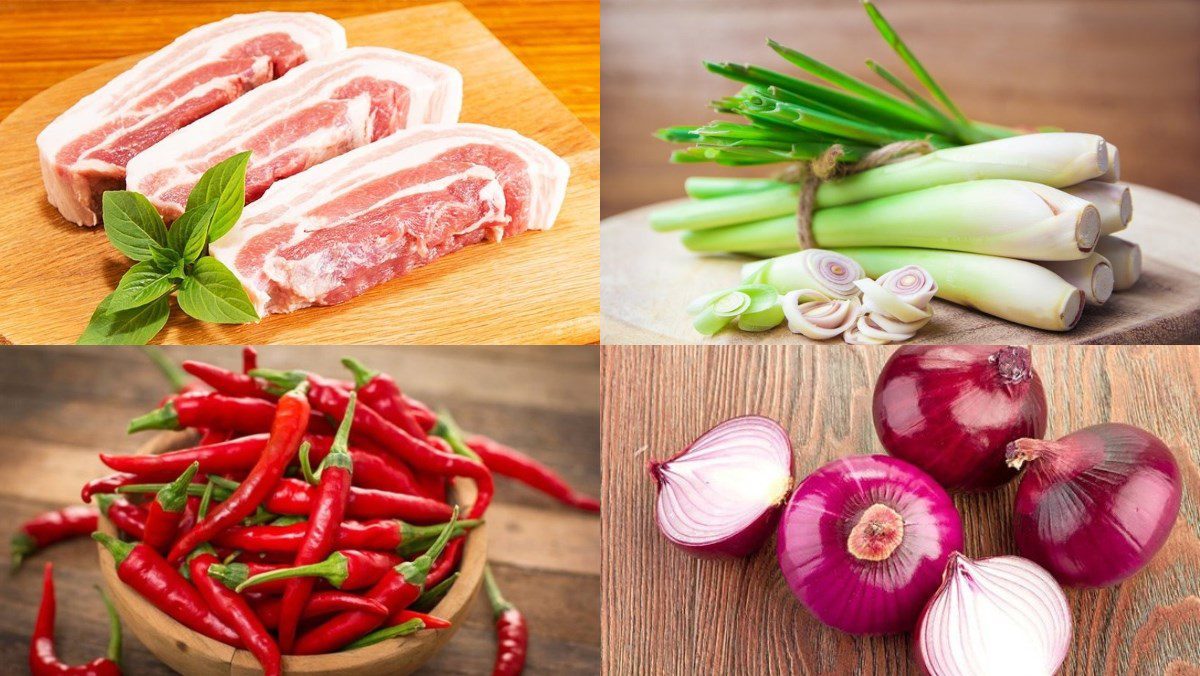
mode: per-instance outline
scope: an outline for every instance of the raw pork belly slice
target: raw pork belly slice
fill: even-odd
[[[212,253],[239,277],[260,315],[282,313],[313,305],[328,305],[345,301],[374,286],[469,245],[552,226],[564,199],[569,171],[568,164],[541,145],[510,130],[471,124],[423,127],[402,131],[275,183],[259,200],[247,206],[235,229],[209,247]]]
[[[133,158],[127,166],[127,188],[146,195],[165,218],[172,221],[183,212],[188,194],[205,170],[227,157],[246,150],[252,151],[246,179],[246,202],[255,200],[275,181],[411,126],[456,123],[461,106],[462,79],[457,70],[429,59],[386,48],[363,47],[347,49],[331,57],[307,63],[176,132]]]
[[[44,129],[37,138],[43,179],[50,203],[72,222],[88,226],[99,224],[102,192],[123,187],[126,165],[132,157],[181,128],[238,98],[248,91],[279,76],[306,60],[324,58],[346,47],[344,28],[331,19],[319,14],[265,12],[235,16],[191,30],[75,104]]]

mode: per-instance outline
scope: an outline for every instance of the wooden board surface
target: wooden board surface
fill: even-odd
[[[408,348],[265,347],[259,350],[263,366],[308,368],[335,376],[342,370],[337,360],[347,354],[394,375],[407,393],[452,411],[464,428],[485,433],[524,449],[557,470],[576,486],[594,496],[600,492],[598,347]],[[95,456],[100,451],[132,452],[151,435],[125,436],[125,421],[153,407],[166,388],[160,376],[137,349],[11,347],[0,350],[0,462],[6,469],[0,488],[0,533],[11,533],[23,521],[41,511],[77,502],[80,485],[105,471]],[[506,479],[497,480],[497,500],[487,514],[489,558],[506,595],[528,615],[531,639],[527,674],[571,674],[600,673],[600,525],[597,516],[571,510]],[[102,654],[107,640],[103,607],[91,586],[100,580],[94,542],[83,540],[60,544],[31,559],[16,576],[0,575],[0,664],[21,671],[40,595],[41,566],[52,559],[59,593],[58,644],[65,659],[77,664]],[[480,594],[461,629],[421,673],[472,676],[490,671],[495,649],[491,612]],[[126,674],[170,674],[134,637],[128,637],[125,646]],[[166,348],[171,359],[199,358],[232,367],[240,362],[237,351],[230,348]],[[9,560],[8,535],[0,538],[0,562]]]
[[[883,451],[873,432],[870,399],[873,383],[891,348],[816,348],[811,346],[653,347],[603,347],[604,616],[605,674],[917,674],[908,636],[854,637],[823,626],[794,598],[779,572],[773,539],[748,559],[709,561],[694,559],[664,541],[653,521],[655,489],[644,468],[648,459],[666,459],[717,422],[737,415],[756,413],[776,418],[789,431],[795,448],[795,476],[802,477],[835,457]],[[1145,571],[1114,588],[1067,591],[1076,630],[1062,673],[1069,676],[1191,674],[1200,672],[1200,433],[1191,414],[1200,404],[1200,347],[1034,347],[1034,362],[1045,383],[1050,412],[1048,436],[1054,438],[1095,422],[1123,421],[1155,431],[1175,452],[1184,482],[1184,505],[1169,540]],[[975,558],[1012,552],[1011,508],[1016,482],[999,490],[955,498],[964,520],[966,554]]]
[[[572,172],[566,202],[553,230],[511,238],[498,246],[475,246],[370,291],[343,305],[269,317],[257,324],[233,327],[196,323],[177,309],[158,340],[171,343],[535,343],[580,343],[597,341],[599,302],[595,292],[599,266],[597,222],[599,174],[598,140],[485,27],[458,3],[440,3],[344,20],[350,44],[387,46],[427,56],[458,68],[464,76],[463,120],[514,129],[544,144],[569,162]],[[22,105],[0,124],[0,201],[4,205],[0,219],[0,333],[10,343],[74,343],[98,302],[112,289],[129,263],[107,243],[103,231],[70,225],[44,199],[34,142],[37,133],[62,110],[138,60],[135,55],[104,64],[54,86]]]
[[[1139,243],[1144,253],[1144,275],[1132,289],[1116,294],[1103,306],[1086,306],[1081,322],[1071,331],[1061,333],[1028,328],[941,301],[935,301],[934,318],[911,342],[950,343],[1194,343],[1200,341],[1200,266],[1193,251],[1200,236],[1200,205],[1153,189],[1133,186],[1134,220],[1120,236]],[[659,204],[604,219],[601,224],[601,252],[602,339],[605,344],[638,343],[811,343],[808,338],[789,332],[785,325],[761,334],[727,330],[707,339],[694,330],[684,308],[694,297],[738,283],[740,265],[751,259],[725,256],[700,257],[685,250],[677,233],[660,233],[650,230],[648,216]],[[840,345],[841,337],[825,342]]]
[[[1100,134],[1120,146],[1126,179],[1200,202],[1200,40],[1200,2],[1189,0],[878,0],[877,6],[955,102],[970,117],[1000,124],[1047,125]],[[701,60],[746,62],[799,74],[765,45],[769,36],[870,83],[882,83],[864,62],[870,57],[916,86],[906,67],[880,38],[859,3],[841,0],[603,0],[602,62],[604,180],[602,190],[602,217],[678,196],[683,178],[692,175],[756,175],[771,171],[668,164],[670,145],[650,138],[655,129],[678,124],[702,124],[718,117],[708,106],[709,101],[737,92],[739,85],[705,71]]]

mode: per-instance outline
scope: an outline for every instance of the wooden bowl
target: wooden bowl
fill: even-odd
[[[283,669],[287,674],[380,676],[412,673],[429,659],[449,640],[465,618],[472,600],[481,586],[486,558],[486,526],[479,526],[467,536],[458,580],[430,614],[452,621],[451,629],[424,630],[410,636],[386,641],[351,651],[311,656],[284,656]],[[98,546],[99,560],[103,580],[126,629],[130,631],[157,657],[177,672],[190,675],[249,675],[262,673],[257,661],[249,652],[231,647],[189,629],[153,606],[139,594],[119,580],[112,556],[103,546]],[[144,453],[158,453],[194,445],[197,436],[191,432],[167,432],[156,436],[139,450]],[[456,481],[454,490],[464,503],[471,503],[476,495],[471,481]],[[115,536],[117,531],[106,519],[100,519],[100,530]]]

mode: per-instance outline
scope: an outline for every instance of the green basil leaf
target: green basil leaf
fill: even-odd
[[[127,271],[120,281],[117,288],[109,298],[108,313],[118,312],[142,306],[154,301],[175,289],[176,283],[170,278],[170,271],[161,270],[153,261],[144,261],[136,264]]]
[[[168,243],[171,249],[179,253],[185,262],[190,263],[200,258],[208,241],[210,227],[217,204],[217,200],[211,200],[193,208],[188,208],[172,225],[168,233]]]
[[[260,319],[241,283],[225,265],[212,256],[201,257],[194,265],[191,272],[182,282],[177,300],[184,312],[197,319],[217,323],[248,323]]]
[[[161,217],[146,197],[138,193],[129,191],[108,191],[103,194],[102,209],[105,233],[114,247],[135,261],[142,261],[151,258],[151,248],[153,244],[164,245],[167,240],[166,227]]]
[[[251,154],[249,150],[230,157],[208,169],[193,188],[187,200],[186,209],[189,211],[207,202],[216,200],[216,207],[209,230],[209,242],[216,241],[231,229],[240,217],[245,201],[245,176],[247,164]]]
[[[149,261],[154,263],[158,269],[164,271],[169,270],[183,263],[182,255],[173,249],[155,244],[151,244],[151,256]]]
[[[169,296],[164,296],[144,306],[118,312],[109,312],[109,306],[114,294],[110,294],[98,306],[85,330],[78,340],[76,344],[113,345],[130,345],[145,344],[162,330],[170,314]]]

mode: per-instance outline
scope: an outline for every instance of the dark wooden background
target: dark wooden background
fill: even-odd
[[[605,674],[916,674],[909,636],[854,637],[823,626],[793,597],[779,571],[773,538],[756,554],[744,559],[713,561],[693,559],[662,539],[653,521],[655,489],[644,468],[647,460],[668,458],[714,424],[733,416],[755,413],[775,418],[789,431],[796,451],[796,477],[801,477],[833,458],[860,453],[882,453],[870,420],[873,382],[891,349],[880,347],[603,347],[604,621]],[[1183,508],[1171,537],[1146,570],[1115,588],[1067,591],[1076,627],[1071,650],[1061,674],[1080,675],[1200,674],[1200,428],[1195,424],[1200,388],[1200,347],[1132,347],[1120,348],[1043,346],[1034,348],[1034,363],[1045,384],[1050,410],[1049,437],[1056,438],[1084,426],[1107,421],[1123,421],[1154,431],[1175,451],[1185,483]],[[955,499],[964,519],[966,555],[977,557],[1015,552],[1010,521],[1015,482],[999,490]]]
[[[125,436],[127,419],[153,408],[167,387],[147,358],[135,348],[6,348],[0,349],[0,513],[0,560],[8,567],[8,536],[22,521],[43,510],[77,502],[82,483],[105,472],[95,455],[100,451],[134,451],[149,435]],[[464,428],[487,434],[523,449],[557,469],[574,484],[594,495],[600,490],[598,348],[338,348],[260,348],[262,366],[309,369],[337,375],[341,356],[351,355],[393,374],[405,390],[435,406],[450,409]],[[594,515],[571,510],[506,479],[498,479],[497,500],[489,511],[489,558],[506,595],[528,615],[531,639],[527,674],[599,673],[600,666],[600,520]],[[54,561],[59,607],[57,638],[61,656],[75,664],[103,654],[107,636],[103,606],[91,586],[99,582],[96,547],[89,539],[59,544],[32,558],[16,576],[0,574],[0,673],[25,673],[29,641],[40,596],[42,563]],[[480,593],[466,623],[421,673],[475,675],[490,672],[495,648],[490,608]],[[171,674],[130,634],[124,652],[127,674]],[[176,361],[194,357],[233,367],[241,362],[238,350],[230,348],[166,348],[166,353]]]
[[[1200,1],[1183,0],[880,0],[876,4],[947,92],[969,116],[1001,124],[1048,125],[1101,134],[1121,147],[1123,178],[1200,201]],[[707,106],[709,100],[734,93],[740,86],[704,71],[701,60],[746,62],[792,70],[764,44],[769,36],[866,80],[878,81],[862,62],[871,57],[895,72],[908,72],[877,34],[858,1],[848,0],[603,0],[602,55],[603,160],[602,215],[606,216],[654,202],[681,196],[684,177],[700,173],[752,173],[756,170],[698,169],[709,165],[668,165],[669,145],[649,136],[655,129],[674,124],[705,123],[717,117]]]

